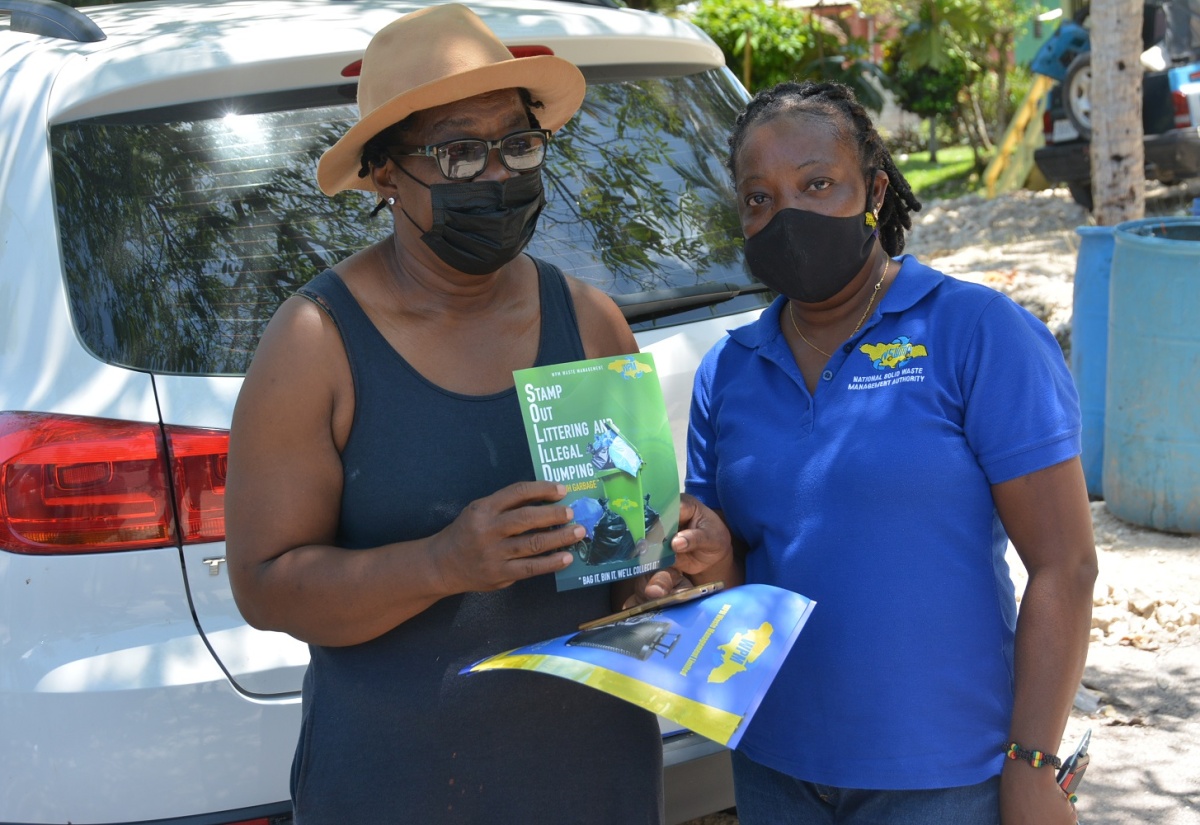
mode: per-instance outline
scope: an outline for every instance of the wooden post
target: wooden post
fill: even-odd
[[[1141,0],[1094,0],[1091,5],[1091,82],[1090,86],[1092,137],[1090,147],[1094,205],[1093,214],[1098,224],[1107,226],[1144,217],[1145,205],[1144,155],[1142,113],[1142,67],[1140,62],[1143,4]]]

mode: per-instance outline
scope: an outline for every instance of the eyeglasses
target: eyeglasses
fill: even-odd
[[[391,157],[431,157],[436,159],[442,175],[449,180],[464,181],[473,179],[485,170],[491,149],[499,149],[500,160],[506,168],[514,172],[527,172],[543,166],[551,133],[546,130],[531,130],[516,131],[497,140],[487,140],[470,138],[453,140],[418,148],[413,151],[387,150]]]

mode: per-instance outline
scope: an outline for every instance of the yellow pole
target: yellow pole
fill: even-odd
[[[1031,120],[1039,111],[1042,100],[1054,82],[1050,77],[1035,73],[1032,86],[1009,125],[1002,142],[984,175],[988,197],[994,197],[996,193],[996,183],[1021,142],[1027,139],[1028,129]]]

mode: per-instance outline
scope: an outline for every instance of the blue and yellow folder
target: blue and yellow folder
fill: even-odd
[[[702,598],[508,651],[485,659],[461,671],[465,674],[497,669],[529,670],[576,681],[637,705],[731,748],[736,746],[816,603],[802,595],[769,585],[751,584],[717,592]]]

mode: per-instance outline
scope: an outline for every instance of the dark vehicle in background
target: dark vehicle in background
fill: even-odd
[[[1200,0],[1157,0],[1143,4],[1143,122],[1146,178],[1169,184],[1200,176]],[[1045,145],[1034,152],[1034,162],[1049,182],[1066,184],[1075,201],[1089,210],[1093,207],[1090,153],[1092,115],[1090,39],[1087,28],[1087,6],[1070,21],[1064,22],[1039,51],[1032,63],[1032,70],[1058,81],[1048,92],[1043,119]]]

